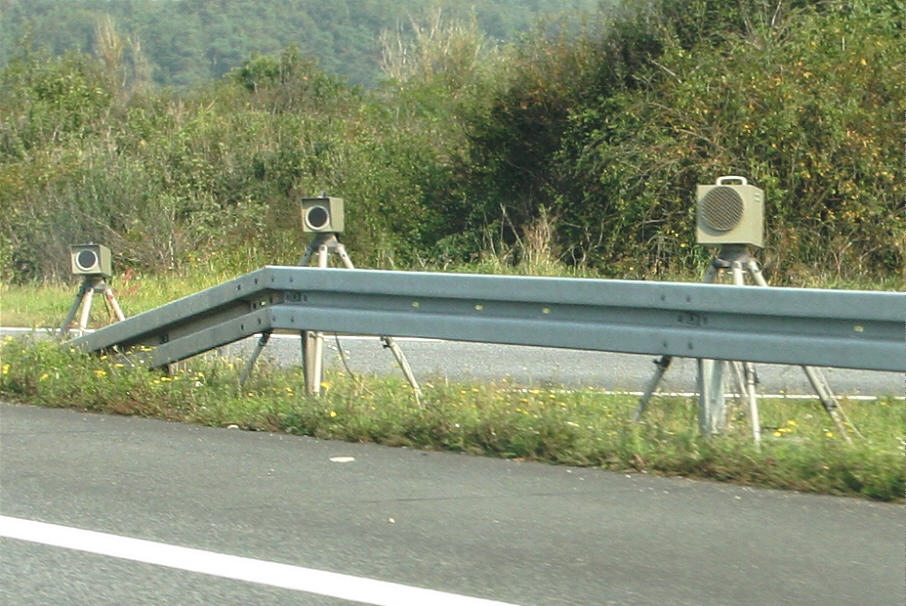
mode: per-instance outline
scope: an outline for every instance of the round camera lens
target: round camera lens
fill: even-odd
[[[76,265],[82,270],[89,270],[95,267],[98,263],[98,258],[95,252],[91,250],[81,250],[76,257]]]
[[[328,225],[329,219],[329,214],[326,208],[319,206],[313,206],[306,212],[306,220],[310,228],[315,229],[321,229]]]

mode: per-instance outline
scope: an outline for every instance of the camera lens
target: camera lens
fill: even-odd
[[[322,206],[313,206],[306,212],[306,221],[311,229],[317,230],[326,227],[329,221],[329,214],[326,208]]]
[[[81,250],[76,257],[76,264],[80,270],[90,270],[96,267],[98,263],[98,258],[95,252],[91,250]]]

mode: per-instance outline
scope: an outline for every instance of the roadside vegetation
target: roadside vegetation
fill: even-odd
[[[298,45],[247,57],[220,78],[181,89],[160,88],[142,71],[133,40],[111,20],[98,20],[91,48],[56,56],[32,37],[10,51],[0,74],[0,276],[5,284],[57,281],[68,275],[68,245],[91,240],[111,247],[119,274],[237,273],[266,264],[295,264],[306,244],[298,222],[297,198],[324,191],[347,200],[345,243],[362,267],[442,270],[465,265],[510,268],[529,265],[551,272],[580,271],[613,279],[699,276],[709,253],[694,244],[694,186],[727,174],[743,175],[766,191],[766,246],[760,260],[771,284],[811,285],[868,282],[888,287],[904,263],[900,241],[906,222],[896,185],[900,167],[900,1],[649,0],[602,8],[579,19],[544,22],[512,43],[490,38],[477,18],[455,18],[442,11],[418,16],[403,30],[385,30],[380,47],[381,85],[361,88],[322,67]]]
[[[353,376],[343,373],[327,374],[321,398],[305,397],[301,372],[261,362],[250,380],[240,389],[237,379],[243,361],[207,356],[182,364],[172,375],[147,370],[121,356],[97,357],[73,351],[47,339],[7,338],[0,349],[0,396],[10,401],[262,431],[282,432],[332,439],[441,450],[615,470],[714,479],[758,486],[867,497],[887,501],[903,498],[901,404],[891,399],[843,402],[851,422],[864,435],[849,446],[839,436],[817,400],[770,400],[759,403],[765,438],[760,450],[753,445],[743,406],[733,408],[731,428],[720,437],[705,440],[697,435],[696,404],[692,399],[662,397],[655,399],[641,424],[629,420],[637,398],[607,393],[593,388],[570,390],[524,387],[505,382],[491,384],[457,383],[440,379],[424,382],[421,406],[417,405],[406,382],[395,377]]]

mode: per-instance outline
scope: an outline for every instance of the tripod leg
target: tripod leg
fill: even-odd
[[[87,289],[83,300],[83,304],[79,321],[79,329],[81,335],[86,329],[89,321],[94,289],[93,285]]]
[[[745,370],[743,364],[736,361],[730,363],[733,373],[733,377],[735,381],[740,397],[744,399],[748,397],[748,388],[745,376]]]
[[[257,360],[269,341],[271,333],[272,332],[268,331],[261,334],[261,336],[253,352],[239,378],[239,383],[240,387],[246,382],[250,375]]]
[[[760,445],[761,438],[760,423],[760,418],[755,390],[755,373],[754,366],[749,362],[744,362],[744,372],[747,383],[744,392],[748,402],[753,438],[756,445]],[[731,265],[735,285],[740,286],[745,285],[743,263],[738,260],[734,260]],[[754,264],[757,271],[757,265],[750,258],[746,263],[746,268],[751,271],[751,266]],[[758,279],[753,272],[753,277],[758,283]],[[760,270],[758,270],[758,275],[763,282],[763,277],[760,277]]]
[[[104,291],[105,297],[110,306],[113,310],[114,314],[118,321],[125,321],[125,316],[112,290],[108,286]]]
[[[319,331],[301,330],[303,369],[305,379],[306,393],[310,395],[320,395],[323,372],[323,333]],[[316,250],[318,257],[318,267],[322,269],[327,268],[329,251],[328,240],[322,237],[318,237],[312,243],[301,261],[310,262],[310,252]]]
[[[716,434],[724,429],[726,416],[725,408],[724,379],[726,364],[723,360],[701,359],[697,359],[697,384],[699,395],[699,423],[700,433],[706,437]],[[703,279],[703,283],[715,283],[719,276],[719,272],[721,268],[719,259],[714,259],[707,269]]]
[[[753,440],[757,446],[760,446],[761,438],[760,418],[756,395],[756,381],[757,377],[753,364],[748,362],[744,364],[747,390],[746,395],[748,400],[750,417]]]
[[[757,263],[754,258],[749,258],[746,264],[746,267],[751,275],[752,275],[757,285],[762,286],[768,286],[768,285]]]
[[[421,391],[413,372],[404,353],[396,342],[390,336],[382,336],[381,339],[384,343],[384,347],[389,348],[393,354],[401,369],[403,374],[412,387],[417,405],[421,406]]]
[[[304,330],[300,331],[301,343],[301,354],[306,394],[318,395],[320,387],[320,378],[313,377],[314,363],[314,333],[311,331]],[[308,244],[305,251],[299,261],[298,265],[306,267],[310,265],[312,256],[317,252],[319,255],[319,266],[320,264],[320,253],[324,239],[321,235],[318,235]]]
[[[816,368],[803,365],[802,367],[813,388],[821,401],[823,406],[835,425],[838,431],[847,443],[853,443],[846,430],[841,413],[842,411],[827,382],[823,372]],[[853,428],[858,433],[857,429]]]
[[[341,242],[336,242],[336,248],[337,252],[340,257],[342,264],[348,269],[355,269],[354,265],[345,247]]]
[[[75,318],[80,306],[81,306],[87,290],[89,286],[88,280],[83,280],[75,297],[75,299],[60,329],[58,337],[62,340],[64,338],[68,335],[70,326]]]
[[[847,443],[851,443],[851,439],[847,433],[841,416],[845,416],[845,413],[836,400],[824,375],[819,369],[807,366],[801,366],[828,414],[833,421],[839,432]],[[766,281],[755,259],[750,258],[747,263],[747,268],[759,286],[768,286]],[[851,425],[856,434],[861,436],[857,429]]]
[[[317,237],[310,242],[298,263],[299,266],[307,267],[310,264],[311,258],[318,248],[320,241]]]
[[[739,404],[746,400],[747,403],[748,389],[745,379],[745,372],[741,363],[736,361],[731,361],[729,364],[729,368],[736,385],[737,391],[734,397],[737,404]],[[727,430],[731,429],[733,420],[732,416],[728,416],[726,426]]]
[[[398,363],[405,377],[412,387],[416,399],[416,403],[420,406],[421,391],[410,365],[405,355],[402,350],[390,336],[380,336],[385,348],[390,349]],[[355,269],[352,261],[343,243],[337,242],[336,247],[337,252],[344,266],[348,269]]]
[[[639,421],[653,395],[672,361],[672,356],[665,355],[652,361],[656,366],[656,370],[645,391],[640,398],[638,406],[633,412],[630,419],[635,422]]]
[[[711,263],[706,270],[702,282],[708,284],[715,283],[719,275],[719,269],[716,263]]]
[[[322,331],[314,331],[312,340],[311,369],[313,394],[320,395],[321,385],[323,378],[323,357],[324,335]],[[329,259],[329,246],[327,240],[321,242],[318,248],[318,265],[319,269],[323,269],[327,268]]]

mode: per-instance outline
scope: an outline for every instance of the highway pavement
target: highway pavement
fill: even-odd
[[[853,499],[756,489],[707,482],[328,441],[0,403],[0,604],[219,604],[412,604],[631,605],[904,604],[902,506]]]

